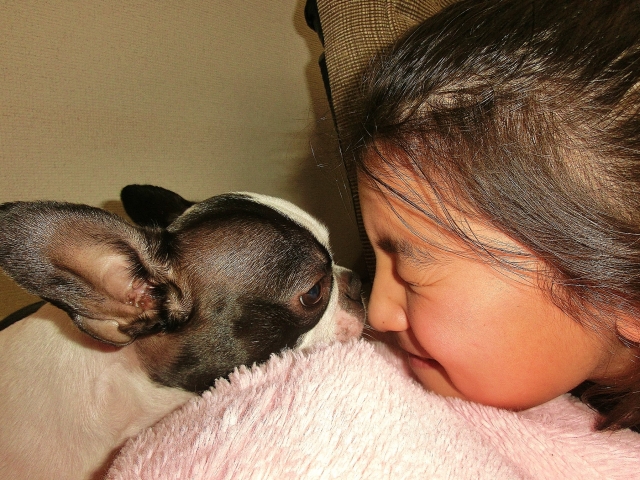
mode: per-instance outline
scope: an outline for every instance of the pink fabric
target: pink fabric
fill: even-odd
[[[215,388],[181,408],[124,446],[106,477],[113,480],[136,479],[381,479],[467,478],[493,479],[536,478],[625,479],[640,478],[640,435],[629,431],[593,432],[593,414],[588,408],[566,395],[528,411],[516,413],[442,397],[426,391],[412,379],[401,360],[386,347],[359,341],[322,347],[307,353],[289,351],[259,367],[241,368],[232,374],[229,381],[219,381]]]

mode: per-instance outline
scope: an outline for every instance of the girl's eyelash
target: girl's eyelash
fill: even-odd
[[[410,274],[406,274],[409,272],[402,272],[403,269],[397,269],[396,271],[398,276],[402,281],[404,283],[408,286],[416,288],[427,286],[429,284],[425,280],[424,275],[425,277],[425,272],[421,272],[421,275]]]

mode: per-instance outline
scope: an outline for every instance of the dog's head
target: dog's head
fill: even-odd
[[[122,346],[133,343],[151,378],[164,385],[197,391],[205,389],[240,365],[263,361],[285,347],[304,347],[318,342],[358,335],[365,314],[360,298],[360,283],[351,273],[333,265],[326,228],[304,211],[281,199],[246,193],[224,194],[195,204],[165,189],[148,186],[128,186],[121,192],[124,207],[137,226],[103,210],[83,205],[51,202],[17,202],[0,205],[0,267],[20,285],[65,310],[80,329],[102,342]]]

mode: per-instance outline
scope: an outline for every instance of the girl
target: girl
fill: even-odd
[[[423,23],[374,62],[365,82],[360,125],[353,134],[363,221],[376,255],[376,270],[368,313],[370,324],[377,330],[393,332],[419,381],[429,390],[503,408],[522,409],[541,404],[563,393],[579,388],[584,400],[602,413],[598,428],[640,427],[640,84],[640,0],[463,0]]]

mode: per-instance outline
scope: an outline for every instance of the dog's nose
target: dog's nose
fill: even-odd
[[[344,294],[350,299],[358,302],[362,302],[362,283],[359,276],[354,272],[345,268],[342,268],[338,273],[337,278],[338,282],[342,287]]]

